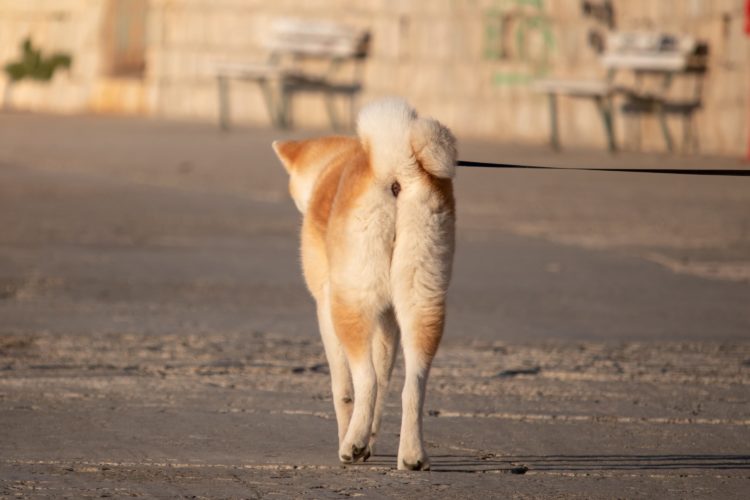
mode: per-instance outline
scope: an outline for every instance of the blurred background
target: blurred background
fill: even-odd
[[[656,88],[670,97],[666,117],[677,150],[744,157],[748,150],[748,123],[750,91],[750,47],[746,0],[562,0],[443,0],[430,2],[374,0],[351,2],[340,0],[293,1],[229,0],[1,0],[0,5],[0,62],[7,65],[24,60],[24,40],[46,61],[63,55],[62,63],[42,77],[13,78],[7,70],[0,77],[0,94],[5,108],[61,113],[105,113],[203,121],[218,121],[220,106],[217,77],[234,63],[229,109],[233,123],[268,125],[269,114],[258,74],[243,66],[267,62],[274,52],[278,20],[292,18],[303,23],[323,20],[370,34],[351,72],[343,63],[339,73],[347,77],[355,74],[357,103],[382,95],[401,95],[451,126],[460,136],[536,144],[550,141],[550,102],[534,83],[549,78],[604,80],[607,68],[602,63],[611,34],[632,32],[691,37],[707,46],[706,72],[671,71],[668,84],[657,74]],[[649,151],[666,149],[659,118],[652,112],[654,102],[638,100],[636,108],[626,92],[618,92],[614,104],[614,134],[619,147]],[[560,99],[556,106],[560,142],[566,146],[599,148],[606,144],[606,132],[596,106],[584,99]],[[295,94],[290,122],[303,127],[329,127],[328,103],[316,91]],[[620,70],[619,81],[627,87],[655,75]],[[295,61],[298,70],[308,75],[319,70],[321,60]],[[343,117],[348,113],[346,96],[338,95],[333,104]],[[692,131],[682,133],[688,114]],[[637,124],[626,122],[636,114]],[[284,80],[270,78],[271,85]]]

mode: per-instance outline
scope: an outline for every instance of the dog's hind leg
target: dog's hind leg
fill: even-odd
[[[376,321],[376,315],[369,312],[367,308],[356,306],[343,300],[334,293],[332,297],[332,318],[336,333],[344,349],[352,377],[354,390],[354,406],[350,422],[345,436],[339,447],[339,459],[345,463],[352,463],[366,456],[372,427],[374,410],[377,393],[376,373],[372,357],[372,339]]]
[[[398,457],[398,469],[415,470],[429,470],[430,464],[423,442],[422,417],[426,388],[430,367],[442,335],[444,317],[442,304],[434,307],[410,307],[399,310],[399,319],[402,324],[402,341],[405,363],[405,380],[402,395],[402,421]]]
[[[350,371],[348,366],[344,349],[335,332],[332,319],[328,286],[325,286],[317,305],[317,311],[320,331],[329,367],[331,378],[332,395],[338,428],[339,446],[343,441],[348,428],[352,413],[354,400],[354,391]]]
[[[398,231],[392,262],[391,275],[394,306],[401,333],[405,364],[405,380],[402,395],[402,422],[398,458],[398,469],[429,470],[430,464],[423,445],[422,422],[422,413],[429,370],[443,333],[446,294],[450,278],[454,245],[454,218],[449,192],[441,198],[437,189],[430,190],[403,183],[403,191],[399,198]]]
[[[372,426],[367,455],[363,458],[368,458],[370,454],[374,454],[374,445],[378,435],[382,416],[386,400],[394,362],[396,357],[400,334],[398,325],[392,308],[388,308],[381,315],[373,337],[372,354],[377,382],[377,393]]]

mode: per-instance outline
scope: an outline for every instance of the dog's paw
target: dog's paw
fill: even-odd
[[[363,461],[367,461],[370,457],[375,455],[375,444],[376,436],[373,432],[369,438],[369,442],[367,446],[367,450],[365,454],[362,459]]]
[[[428,457],[423,457],[412,462],[406,459],[401,459],[398,464],[398,470],[424,471],[429,471],[431,466],[430,465],[430,461]]]
[[[371,455],[370,448],[366,445],[359,446],[355,444],[347,446],[343,446],[339,453],[339,458],[342,463],[347,464],[352,464],[360,460],[366,461]]]
[[[425,471],[430,470],[430,460],[426,453],[422,450],[418,451],[419,452],[399,454],[398,459],[398,470]]]

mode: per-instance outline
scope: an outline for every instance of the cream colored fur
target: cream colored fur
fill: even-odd
[[[332,376],[332,390],[339,431],[339,458],[346,463],[368,458],[373,453],[399,339],[404,350],[405,382],[402,394],[402,422],[398,458],[398,469],[429,470],[429,459],[423,445],[422,414],[428,373],[443,330],[446,292],[449,284],[454,248],[455,213],[452,186],[456,157],[455,141],[449,130],[434,120],[421,118],[403,99],[385,99],[364,107],[358,118],[358,139],[332,137],[300,142],[274,142],[274,148],[290,175],[290,192],[304,217],[302,233],[303,269],[308,286],[317,303],[319,325]]]

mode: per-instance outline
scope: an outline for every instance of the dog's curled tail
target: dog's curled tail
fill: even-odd
[[[419,117],[416,112],[405,100],[398,98],[386,98],[374,102],[363,108],[359,114],[357,124],[358,134],[364,148],[369,153],[371,165],[376,177],[385,180],[395,179],[406,180],[410,177],[421,174],[420,170],[424,170],[431,175],[440,178],[452,178],[455,174],[457,154],[454,137],[447,127],[432,119]]]

